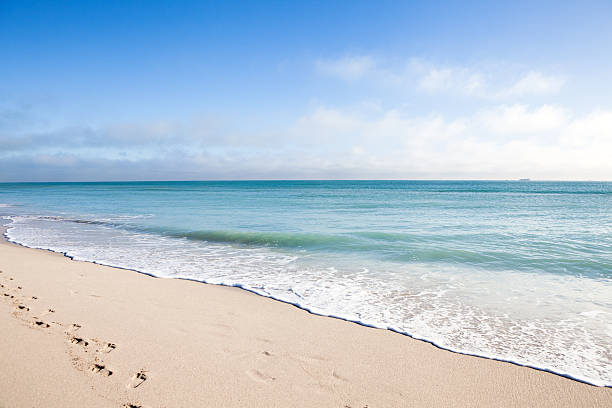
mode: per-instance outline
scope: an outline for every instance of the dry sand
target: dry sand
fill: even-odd
[[[507,363],[456,354],[390,331],[369,328],[336,319],[316,316],[294,307],[241,290],[182,280],[155,279],[135,272],[71,260],[59,254],[22,247],[0,240],[0,407],[333,407],[350,408],[451,406],[472,407],[612,407],[612,388],[593,387],[552,374]]]

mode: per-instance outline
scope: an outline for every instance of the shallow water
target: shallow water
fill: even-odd
[[[612,183],[425,181],[359,181],[269,182],[183,182],[0,184],[0,214],[11,219],[7,237],[24,245],[64,252],[72,257],[136,270],[162,277],[179,277],[241,287],[300,306],[311,311],[399,331],[455,351],[501,359],[549,370],[597,385],[612,385]]]

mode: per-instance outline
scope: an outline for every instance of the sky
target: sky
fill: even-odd
[[[0,182],[44,181],[284,179],[483,179],[612,180],[612,1],[524,1],[503,2],[437,1],[218,1],[0,1]]]

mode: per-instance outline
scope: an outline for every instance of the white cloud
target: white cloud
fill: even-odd
[[[476,115],[478,120],[482,123],[487,130],[498,133],[529,133],[544,132],[554,130],[559,130],[566,126],[569,120],[569,112],[565,109],[558,106],[546,105],[530,110],[527,105],[516,104],[508,106],[504,105],[491,109],[487,109],[480,112]]]
[[[426,75],[421,78],[419,82],[420,87],[426,90],[431,91],[436,91],[450,87],[453,80],[453,71],[447,68],[441,69],[432,68],[434,69],[429,70]]]
[[[506,79],[509,74],[501,72],[482,72],[474,69],[462,67],[452,67],[424,66],[422,62],[412,65],[419,76],[418,83],[419,89],[429,92],[446,92],[495,100],[514,99],[522,97],[547,95],[559,93],[566,81],[565,77],[553,75],[546,75],[537,71],[530,71],[521,75],[515,82]]]
[[[496,66],[485,69],[468,66],[453,66],[441,65],[417,58],[410,58],[402,64],[391,64],[367,55],[349,56],[335,59],[318,60],[315,65],[318,73],[348,81],[366,79],[385,87],[398,87],[404,90],[411,88],[429,93],[445,93],[469,96],[492,100],[504,100],[559,93],[566,82],[565,76],[547,74],[534,70],[516,73],[516,67]]]
[[[318,60],[315,64],[317,71],[323,74],[339,78],[340,79],[349,81],[361,78],[375,71],[376,67],[376,63],[373,57],[367,56],[346,56],[339,59]]]
[[[500,92],[500,97],[515,96],[552,94],[557,93],[561,90],[566,81],[565,77],[552,75],[546,75],[540,72],[534,71],[530,71],[524,75],[510,87]]]
[[[405,75],[411,75],[416,78],[417,88],[424,91],[433,93],[440,92],[448,92],[474,96],[478,96],[485,91],[485,81],[482,73],[463,67],[458,67],[438,66],[419,59],[413,59],[408,63],[409,69]]]
[[[612,112],[600,111],[576,118],[569,110],[556,106],[545,105],[533,108],[524,105],[498,106],[460,119],[448,120],[441,116],[409,117],[396,110],[390,110],[366,119],[357,112],[346,112],[324,109],[326,117],[334,117],[335,121],[319,121],[321,109],[301,119],[293,134],[302,139],[314,133],[326,134],[325,146],[334,146],[335,164],[341,167],[364,170],[366,174],[395,178],[431,177],[448,178],[516,178],[527,177],[545,179],[612,179],[612,161],[608,158],[612,150]],[[350,128],[342,125],[351,122]]]

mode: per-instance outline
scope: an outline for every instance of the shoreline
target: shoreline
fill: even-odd
[[[254,290],[240,285],[230,285],[219,283],[212,283],[202,280],[181,277],[169,278],[158,276],[154,274],[135,269],[108,264],[90,260],[79,260],[70,255],[66,252],[58,251],[49,248],[37,247],[32,247],[11,239],[8,235],[8,230],[10,223],[4,226],[0,225],[0,234],[2,239],[9,243],[25,248],[39,250],[61,255],[66,258],[72,261],[89,263],[93,264],[141,274],[156,279],[170,279],[183,280],[208,285],[239,289],[255,295],[295,307],[312,315],[336,319],[368,328],[389,331],[409,338],[416,341],[420,341],[431,345],[440,350],[467,356],[506,363],[552,374],[594,387],[612,388],[612,385],[603,385],[594,383],[584,379],[573,376],[569,374],[555,371],[547,368],[497,357],[461,351],[439,345],[435,341],[413,335],[413,334],[390,327],[380,327],[363,321],[353,320],[336,315],[318,313],[305,306],[289,301],[269,295],[265,295]]]
[[[464,406],[603,406],[612,403],[612,388],[593,386],[540,369],[446,350],[404,334],[342,319],[318,315],[292,304],[260,295],[243,288],[209,284],[187,279],[148,279],[153,275],[73,259],[51,250],[33,249],[7,240],[2,233],[0,265],[4,305],[8,305],[9,313],[2,313],[2,323],[11,329],[2,331],[31,342],[37,351],[48,350],[41,338],[59,343],[64,352],[48,351],[56,361],[62,360],[63,369],[52,369],[57,380],[70,379],[92,391],[85,396],[90,406],[181,406],[195,402],[224,406],[369,406],[403,406],[413,404]],[[23,374],[36,375],[35,363],[8,338],[2,340],[17,350],[11,354],[3,347],[0,363],[5,369],[0,381],[1,394],[9,397],[10,406],[32,406],[37,397],[65,397],[65,386],[36,388]],[[193,378],[184,378],[184,371],[191,362],[199,369]],[[108,354],[99,352],[105,342],[116,346]],[[34,308],[44,301],[49,305],[47,314]],[[78,337],[70,332],[72,324],[79,324]],[[22,291],[37,290],[28,300]],[[140,381],[139,373],[146,378],[134,388],[128,384]],[[135,351],[134,355],[125,355],[124,349]],[[208,391],[201,390],[202,383],[209,385]],[[53,272],[53,281],[43,271]],[[228,381],[232,386],[226,395]],[[104,377],[105,370],[113,372]]]

